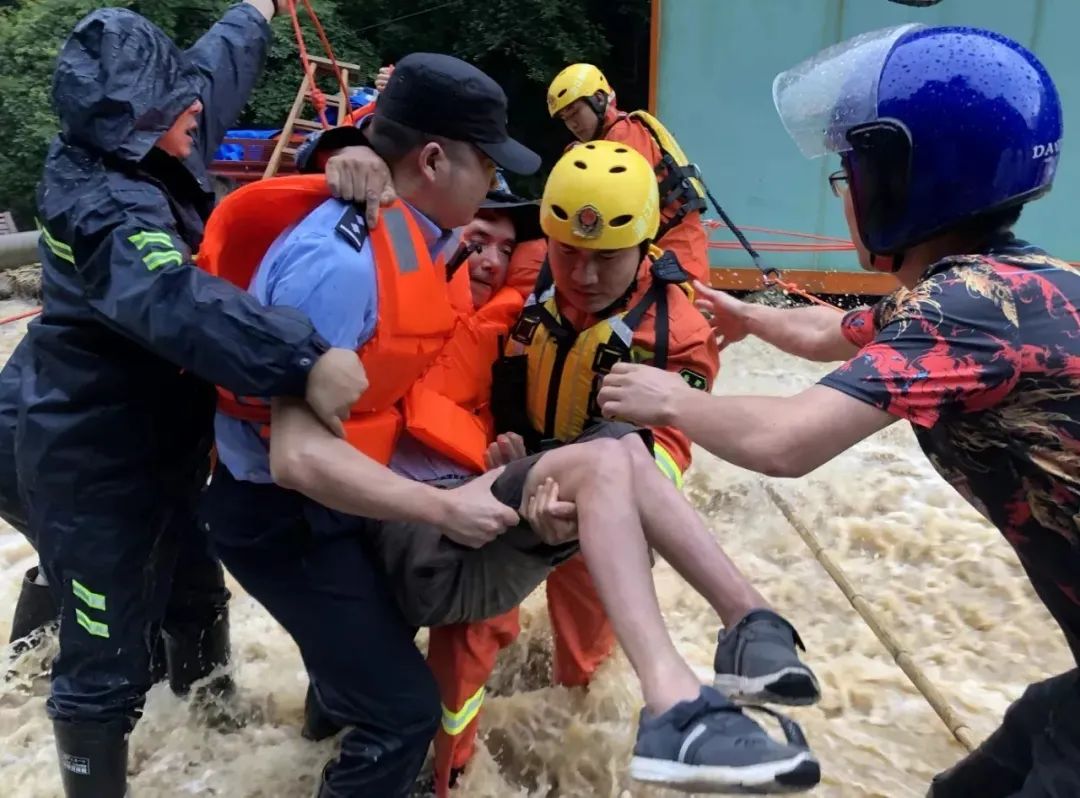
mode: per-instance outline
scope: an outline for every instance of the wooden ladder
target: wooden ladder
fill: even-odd
[[[291,109],[263,174],[263,179],[275,176],[285,155],[295,158],[296,148],[291,144],[294,131],[314,132],[324,130],[316,112],[313,118],[301,118],[305,105],[311,105],[311,88],[317,85],[318,77],[323,74],[330,75],[337,84],[332,61],[323,57],[309,56],[311,68],[302,81]],[[339,88],[338,94],[326,95],[327,109],[333,108],[337,110],[337,124],[342,124],[347,97],[343,96]],[[344,85],[348,90],[350,73],[359,74],[361,68],[354,64],[338,61],[337,65],[340,70]]]

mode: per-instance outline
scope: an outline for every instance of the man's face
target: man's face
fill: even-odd
[[[424,146],[424,169],[430,181],[430,194],[434,211],[432,215],[437,224],[446,229],[464,226],[472,220],[495,181],[496,167],[493,161],[473,145],[462,142],[449,142],[445,145],[433,143]]]
[[[464,244],[480,248],[468,258],[471,291],[474,308],[480,308],[505,284],[511,255],[516,241],[514,227],[508,215],[481,211],[463,230],[462,239]]]
[[[834,194],[841,199],[846,223],[849,229],[849,234],[856,251],[860,267],[867,271],[877,271],[881,270],[880,266],[876,266],[871,263],[871,254],[866,248],[859,233],[857,218],[850,189],[850,176],[845,167],[829,176],[830,187]]]
[[[197,129],[199,114],[203,111],[203,106],[200,100],[196,99],[188,108],[184,110],[167,131],[158,139],[155,146],[170,155],[178,159],[183,160],[190,156],[194,145],[194,136]]]
[[[558,113],[559,117],[570,131],[578,140],[583,142],[591,140],[596,132],[598,121],[596,114],[585,98],[581,98],[571,103]]]
[[[580,248],[549,239],[548,255],[553,277],[561,295],[576,309],[590,313],[597,313],[621,298],[632,283],[640,265],[640,250],[637,246],[618,250],[596,250]]]

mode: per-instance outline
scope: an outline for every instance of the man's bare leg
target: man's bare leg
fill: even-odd
[[[633,492],[632,466],[625,447],[615,440],[601,439],[547,451],[530,471],[523,493],[527,500],[549,476],[559,484],[559,497],[576,503],[580,544],[595,585],[618,639],[640,681],[646,705],[652,713],[660,714],[681,701],[692,700],[700,694],[700,681],[675,648],[664,624],[651,574],[651,565],[637,507],[626,498]]]
[[[725,554],[696,511],[677,488],[657,468],[651,454],[637,436],[627,436],[619,442],[626,449],[633,466],[634,496],[647,541],[709,602],[721,617],[724,629],[719,635],[714,662],[714,686],[730,696],[746,700],[798,705],[813,704],[820,698],[820,687],[811,669],[799,659],[797,648],[802,643],[790,622],[774,611]]]
[[[620,440],[634,462],[634,497],[648,543],[715,609],[726,627],[733,627],[754,608],[768,608],[768,603],[731,561],[705,525],[696,510],[672,482],[660,471],[639,437],[635,435]]]
[[[523,504],[549,476],[559,484],[559,497],[576,503],[580,547],[616,634],[640,681],[647,706],[639,721],[630,772],[635,780],[697,792],[751,791],[764,793],[800,791],[814,787],[820,779],[820,767],[792,720],[785,721],[792,735],[786,745],[773,740],[735,705],[712,688],[704,687],[674,647],[663,621],[652,580],[651,565],[638,508],[633,500],[635,462],[626,445],[612,439],[598,439],[547,452],[531,469],[523,490]]]

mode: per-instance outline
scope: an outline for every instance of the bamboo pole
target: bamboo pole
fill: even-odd
[[[844,572],[826,553],[815,534],[797,518],[792,507],[771,485],[763,483],[766,493],[810,549],[819,562],[894,659],[897,664],[924,697],[957,740],[970,752],[976,747],[970,728],[956,716],[944,697],[884,625],[864,598],[857,592]]]

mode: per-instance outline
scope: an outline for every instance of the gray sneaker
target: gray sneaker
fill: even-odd
[[[731,631],[720,630],[714,662],[714,687],[734,700],[753,701],[791,705],[808,705],[816,703],[820,697],[819,685],[812,671],[799,658],[795,647],[805,648],[794,627],[777,613],[766,609],[750,611]]]
[[[642,710],[630,772],[631,777],[637,781],[693,793],[766,794],[801,792],[813,788],[820,780],[820,765],[809,748],[801,730],[794,721],[768,710],[764,710],[778,719],[787,739],[783,744],[775,741],[737,706],[711,688],[703,686],[699,697],[693,701],[682,702],[657,717],[650,717]]]

